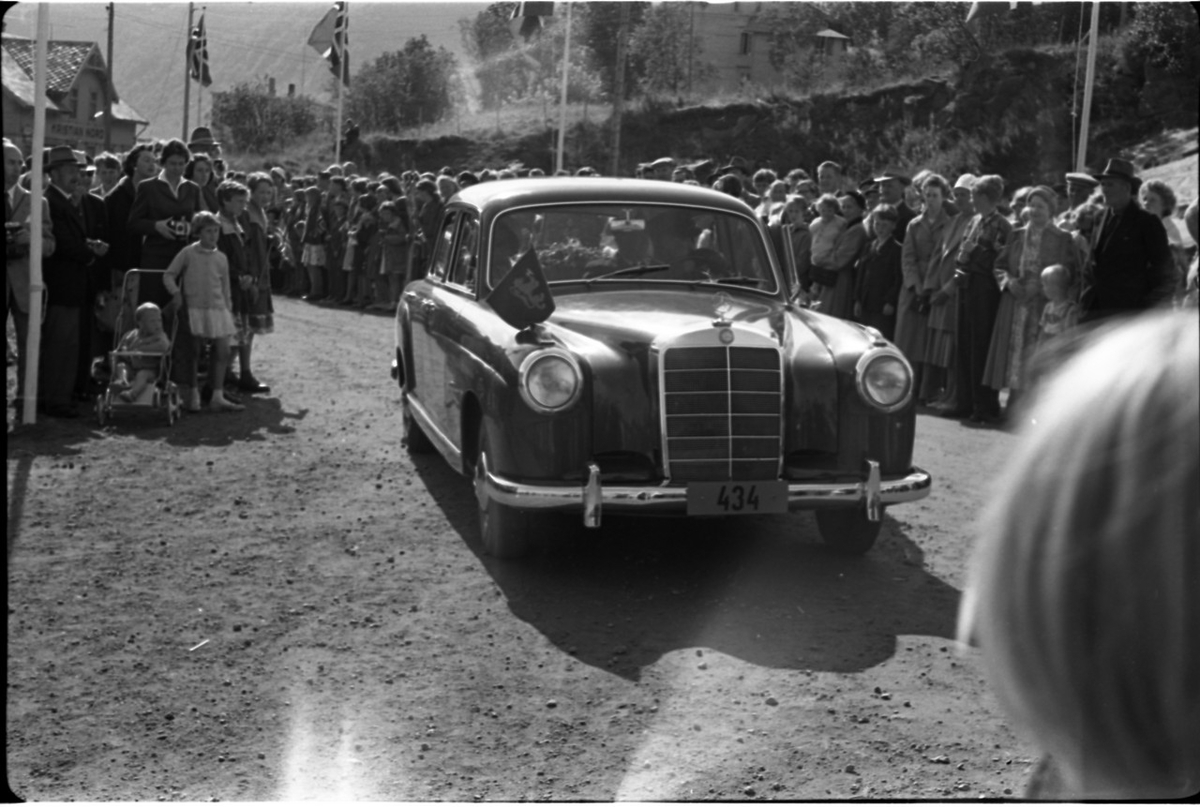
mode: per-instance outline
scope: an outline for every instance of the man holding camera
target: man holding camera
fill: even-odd
[[[6,320],[11,314],[15,326],[17,342],[17,390],[15,403],[19,414],[24,393],[27,335],[29,322],[31,214],[32,194],[18,183],[22,173],[24,158],[20,148],[5,137],[3,143],[5,199],[6,289]],[[49,208],[46,201],[42,199],[42,253],[44,259],[54,253],[55,242]]]
[[[47,297],[47,307],[42,329],[42,342],[39,366],[39,406],[44,414],[54,417],[75,418],[80,414],[73,401],[81,340],[81,312],[85,305],[89,287],[89,267],[107,252],[107,243],[89,237],[87,225],[80,207],[75,204],[72,197],[81,179],[80,165],[74,151],[69,146],[55,146],[48,151],[44,164],[50,180],[46,195],[55,236],[55,248],[52,256],[42,261]]]

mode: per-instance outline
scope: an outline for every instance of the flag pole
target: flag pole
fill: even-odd
[[[349,5],[347,1],[343,6],[343,12],[344,18],[341,43],[341,51],[339,57],[339,74],[337,80],[337,105],[335,131],[335,163],[341,164],[342,127],[343,109],[343,100],[345,81],[348,71],[348,49],[345,45],[348,40]],[[332,46],[336,50],[339,44],[336,40],[337,33],[335,29],[335,41]]]
[[[48,3],[38,3],[34,75],[35,91],[32,151],[30,214],[31,234],[29,271],[30,275],[24,394],[22,410],[22,423],[31,424],[36,423],[36,407],[38,395],[38,375],[44,290],[42,269],[43,249],[44,161],[47,66],[50,9]]]
[[[1086,171],[1086,159],[1091,108],[1095,78],[1095,68],[1099,29],[1100,5],[1099,0],[1095,0],[1093,4],[1085,82],[1085,88],[1080,132],[1076,162],[1076,171],[1081,172]]]
[[[193,46],[192,35],[194,8],[194,4],[189,1],[188,8],[187,37],[187,44],[185,48],[185,84],[183,106],[182,140],[186,143],[188,139],[188,119],[190,96],[190,75],[192,59],[192,50]]]
[[[566,30],[564,44],[560,105],[559,125],[556,166],[556,171],[561,171],[564,167],[565,132],[566,124],[568,84],[569,74],[569,58],[571,31],[572,7],[571,3],[567,2]]]

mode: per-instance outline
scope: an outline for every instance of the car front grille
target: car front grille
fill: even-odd
[[[781,357],[776,347],[719,346],[675,347],[663,351],[661,362],[664,460],[666,476],[675,481],[767,480],[779,477],[781,451],[783,399]]]

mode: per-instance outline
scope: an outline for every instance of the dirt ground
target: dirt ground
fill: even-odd
[[[103,430],[93,420],[47,420],[8,428],[7,784],[27,800],[267,801],[301,799],[408,801],[969,799],[1020,796],[1033,763],[1034,749],[1011,732],[982,681],[977,656],[957,654],[952,634],[974,519],[1012,435],[926,416],[919,418],[917,462],[936,478],[930,499],[891,510],[880,543],[865,558],[847,559],[823,551],[811,515],[706,522],[608,519],[600,533],[570,530],[533,559],[501,563],[481,554],[471,485],[436,456],[411,459],[402,446],[397,390],[389,378],[392,319],[280,299],[276,332],[257,346],[257,374],[273,387],[240,414],[193,414],[169,428],[162,413],[119,415]]]

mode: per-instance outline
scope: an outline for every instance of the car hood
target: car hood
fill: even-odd
[[[652,455],[661,443],[656,365],[650,355],[653,348],[663,348],[679,335],[709,329],[722,314],[736,332],[753,332],[780,346],[783,352],[787,406],[786,450],[831,450],[836,443],[838,388],[834,344],[862,335],[860,328],[823,317],[788,307],[782,300],[743,292],[707,289],[626,289],[555,295],[556,310],[542,332],[585,361],[591,373],[594,451],[638,450]]]

